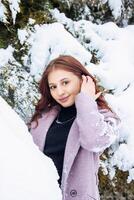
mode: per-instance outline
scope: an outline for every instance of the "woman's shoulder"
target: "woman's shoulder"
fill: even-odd
[[[34,129],[44,120],[52,116],[53,115],[55,115],[59,112],[60,108],[59,106],[53,106],[52,108],[48,110],[44,110],[36,120],[32,121],[30,125],[30,129]]]

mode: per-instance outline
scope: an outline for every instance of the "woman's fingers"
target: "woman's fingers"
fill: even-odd
[[[93,82],[94,83],[91,77],[89,76],[82,75],[82,80],[83,78],[84,83],[91,82]]]
[[[89,76],[82,75],[82,82],[83,80],[81,87],[81,91],[82,91],[88,94],[89,95],[94,97],[95,93],[95,85],[91,77]]]
[[[87,81],[87,79],[85,75],[82,75],[83,84],[84,83],[88,82]]]
[[[81,90],[86,93],[93,97],[95,100],[103,93],[101,92],[97,92],[99,93],[95,94],[96,87],[95,89],[95,84],[92,78],[89,76],[82,75],[82,82],[83,80]]]

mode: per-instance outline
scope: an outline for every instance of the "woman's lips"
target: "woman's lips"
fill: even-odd
[[[68,97],[63,98],[59,99],[59,101],[63,103],[67,101],[68,99]]]

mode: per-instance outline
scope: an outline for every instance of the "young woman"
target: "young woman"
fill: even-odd
[[[115,114],[111,111],[102,94],[99,90],[96,84],[96,80],[94,78],[84,67],[80,62],[71,56],[62,55],[50,62],[44,72],[39,86],[41,97],[35,109],[35,112],[31,121],[31,132],[34,141],[39,147],[39,149],[52,159],[57,169],[59,176],[59,183],[61,187],[63,196],[63,200],[99,200],[98,183],[98,178],[99,158],[100,152],[109,147],[116,137],[115,128],[116,130],[118,119]]]

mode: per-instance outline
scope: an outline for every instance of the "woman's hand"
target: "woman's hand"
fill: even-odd
[[[95,85],[91,77],[89,76],[82,75],[82,81],[81,88],[81,92],[83,92],[94,98],[96,100],[101,94],[101,92],[100,92],[96,94],[95,93]]]

